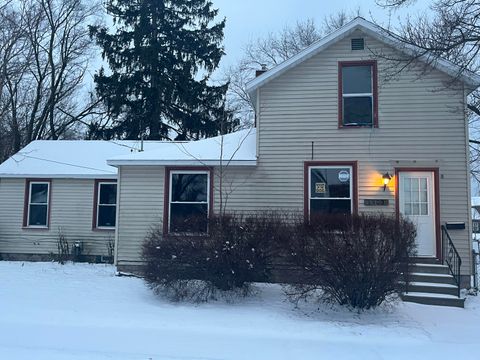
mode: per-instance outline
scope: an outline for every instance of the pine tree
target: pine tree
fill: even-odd
[[[169,139],[174,138],[178,140],[193,139],[217,135],[221,124],[228,116],[224,108],[224,99],[228,84],[212,85],[210,79],[212,73],[217,68],[224,53],[222,45],[225,19],[212,25],[218,12],[209,0],[107,0],[107,11],[114,19],[114,32],[110,33],[105,27],[91,26],[90,32],[102,49],[102,54],[110,68],[108,72],[102,68],[95,76],[97,95],[104,100],[109,116],[113,119],[108,129],[92,126],[98,137],[137,139],[143,131],[147,139]]]

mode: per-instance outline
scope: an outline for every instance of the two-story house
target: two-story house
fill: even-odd
[[[142,152],[130,152],[111,157],[106,162],[118,170],[116,192],[115,263],[119,270],[134,271],[142,266],[141,249],[145,236],[153,224],[161,224],[165,233],[200,230],[183,221],[190,216],[205,216],[223,209],[236,212],[275,209],[302,212],[307,217],[317,213],[337,213],[380,212],[405,215],[417,225],[417,250],[421,260],[413,279],[419,292],[442,292],[446,297],[456,295],[455,280],[466,286],[470,283],[471,265],[470,182],[469,168],[468,123],[465,113],[466,96],[480,85],[480,76],[459,74],[459,68],[447,61],[439,60],[429,64],[421,56],[400,72],[392,71],[392,59],[412,56],[411,49],[403,46],[385,30],[361,18],[357,18],[285,62],[260,74],[248,84],[248,92],[255,106],[256,127],[220,137],[188,143],[170,143]],[[454,248],[461,260],[460,274],[438,264],[447,258],[452,259]],[[428,286],[439,279],[444,280],[442,286]],[[438,270],[437,277],[427,275]]]

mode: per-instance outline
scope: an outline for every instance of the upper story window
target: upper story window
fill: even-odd
[[[117,183],[110,181],[97,181],[96,184],[95,209],[94,224],[94,228],[107,229],[112,229],[115,227],[116,223]]]
[[[375,61],[360,61],[356,62],[339,62],[339,127],[361,126],[374,127],[378,127],[377,116],[378,111],[377,90],[377,69]]]
[[[26,206],[24,218],[24,226],[28,227],[47,228],[49,224],[50,189],[50,181],[35,181],[27,181],[26,194]]]
[[[173,233],[207,233],[208,216],[210,208],[210,172],[199,170],[172,170],[169,174],[169,181],[170,185],[169,192],[168,232]]]

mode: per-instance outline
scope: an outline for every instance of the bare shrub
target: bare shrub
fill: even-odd
[[[302,299],[312,299],[336,303],[358,309],[367,309],[378,306],[392,294],[400,292],[403,288],[400,282],[403,273],[407,273],[408,259],[414,254],[416,230],[414,225],[405,219],[380,214],[347,216],[341,215],[317,217],[311,221],[298,224],[293,236],[289,242],[292,263],[298,267],[301,273],[302,283],[287,286],[285,290],[290,299],[297,302]]]
[[[66,235],[63,229],[59,228],[58,232],[57,243],[57,252],[56,254],[52,254],[53,260],[63,265],[64,264],[72,258],[70,250],[70,246]]]
[[[165,236],[159,228],[154,228],[147,237],[143,247],[143,256],[147,263],[145,277],[151,288],[175,301],[185,300],[196,302],[202,302],[221,297],[246,296],[252,293],[251,282],[269,282],[271,273],[271,259],[277,250],[274,245],[282,237],[288,236],[289,228],[281,214],[270,213],[258,213],[247,216],[237,215],[228,215],[213,217],[208,222],[209,233],[202,236],[193,236],[186,234],[180,234]]]

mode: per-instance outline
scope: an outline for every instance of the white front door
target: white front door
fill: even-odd
[[[430,172],[416,171],[412,172],[408,171],[399,171],[399,209],[402,214],[416,225],[417,229],[417,236],[416,240],[418,256],[432,257],[436,255],[435,207],[434,180],[434,173]]]

